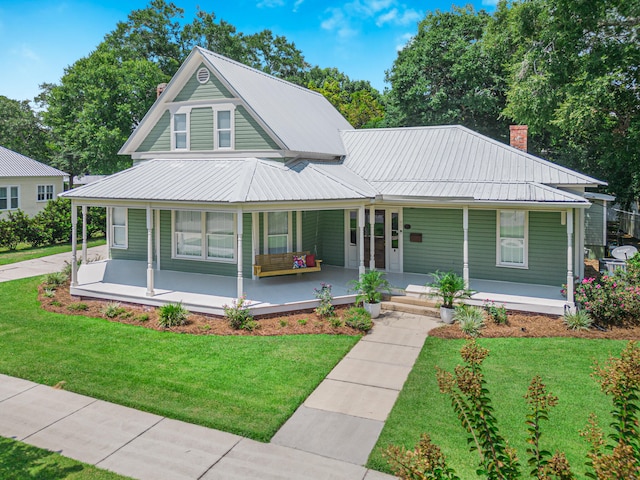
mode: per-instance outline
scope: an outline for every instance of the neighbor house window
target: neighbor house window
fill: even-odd
[[[176,113],[173,117],[173,125],[174,147],[176,149],[187,149],[187,113]]]
[[[498,210],[497,215],[497,264],[501,266],[526,268],[528,264],[527,240],[528,236],[528,212],[517,210]]]
[[[10,210],[19,208],[19,186],[4,186],[0,188],[0,210]]]
[[[39,202],[51,200],[53,199],[54,189],[54,185],[37,185],[37,201]]]
[[[236,252],[235,239],[235,214],[226,212],[174,211],[174,220],[175,256],[179,257],[217,261],[235,261]]]
[[[221,149],[226,148],[231,148],[232,144],[231,139],[232,135],[231,122],[231,111],[217,111],[216,134],[217,144],[217,148]]]
[[[121,207],[113,207],[111,210],[111,247],[126,249],[128,241],[127,228],[127,208]]]
[[[267,240],[266,242],[268,254],[283,253],[287,253],[290,244],[289,237],[289,212],[267,212]]]

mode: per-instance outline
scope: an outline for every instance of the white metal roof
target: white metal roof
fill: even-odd
[[[348,154],[344,164],[369,182],[395,182],[416,181],[445,182],[453,187],[453,182],[484,182],[519,183],[533,182],[552,186],[563,185],[601,185],[605,183],[496,141],[461,126],[440,126],[434,127],[353,130],[341,132]]]
[[[57,176],[68,177],[67,173],[45,164],[37,161],[1,146],[0,147],[0,177],[32,177]]]
[[[195,160],[151,160],[98,181],[64,193],[64,197],[84,199],[224,203],[338,200],[368,198],[373,194],[367,184],[352,185],[340,175],[329,175],[308,161],[297,161],[288,166],[279,162],[248,158],[244,159]],[[344,167],[336,166],[336,171]]]
[[[247,106],[272,130],[289,150],[296,152],[321,153],[340,156],[346,153],[338,131],[354,129],[322,94],[310,90],[272,76],[197,46],[196,49],[227,84],[234,91],[245,101]]]

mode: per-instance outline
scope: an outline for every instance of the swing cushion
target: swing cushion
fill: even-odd
[[[302,268],[307,268],[306,255],[293,255],[293,268],[295,269]]]
[[[315,255],[308,254],[307,256],[306,254],[306,266],[309,267],[314,267],[316,266]]]
[[[297,274],[321,271],[321,260],[314,258],[314,266],[310,266],[308,262],[309,254],[308,250],[300,252],[291,252],[276,254],[268,254],[256,255],[254,266],[254,275],[258,277],[264,277],[280,275]],[[306,259],[306,267],[299,266],[296,268],[293,267],[295,256]]]

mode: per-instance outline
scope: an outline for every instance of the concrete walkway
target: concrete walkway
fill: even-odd
[[[36,276],[62,271],[66,263],[71,263],[71,252],[56,254],[6,265],[0,266],[0,282],[2,282]],[[106,244],[102,246],[92,247],[87,250],[88,261],[107,258],[107,251]],[[78,250],[78,258],[81,258],[81,250]]]
[[[384,425],[386,419],[418,355],[429,330],[438,324],[436,319],[397,312],[388,312],[375,322],[373,333],[365,336],[335,368],[273,438],[269,445],[223,432],[173,420],[16,378],[0,375],[0,435],[20,440],[90,464],[141,480],[220,479],[342,479],[380,480],[394,478],[363,467]]]

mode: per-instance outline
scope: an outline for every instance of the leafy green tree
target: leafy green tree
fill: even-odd
[[[398,126],[461,124],[495,138],[504,138],[508,130],[507,122],[499,116],[505,105],[505,85],[502,58],[484,44],[483,35],[492,17],[483,10],[476,12],[471,5],[463,8],[455,7],[449,12],[436,11],[428,14],[420,23],[417,34],[399,54],[386,78],[392,87],[389,96],[391,107],[388,113],[388,124]]]
[[[31,107],[29,101],[16,101],[0,95],[0,145],[21,154],[37,160],[46,162],[50,156],[50,152],[47,146],[48,132],[42,125],[40,117]]]

